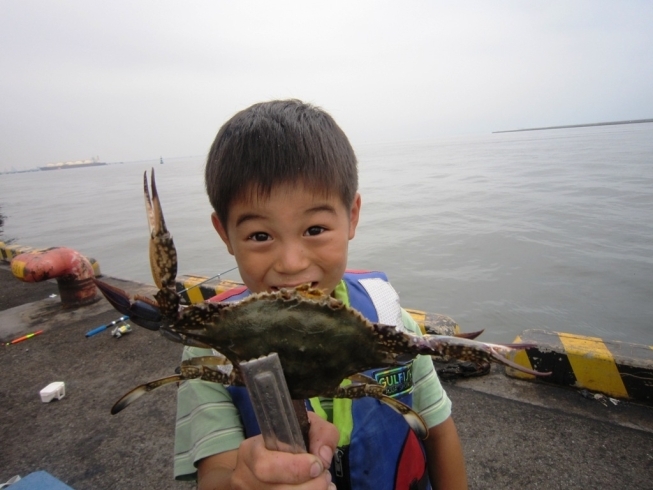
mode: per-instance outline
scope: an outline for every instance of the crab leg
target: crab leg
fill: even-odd
[[[484,331],[485,330],[478,330],[480,331],[468,332],[464,332],[456,333],[454,336],[458,338],[464,338],[472,340],[475,339],[481,335]]]
[[[460,360],[470,361],[479,363],[484,362],[496,362],[526,373],[537,376],[546,376],[552,374],[549,372],[540,372],[529,369],[514,362],[503,356],[514,349],[525,349],[534,347],[534,345],[525,343],[521,344],[508,344],[502,345],[492,344],[488,344],[463,338],[445,336],[427,335],[417,339],[417,348],[422,354],[451,357]]]
[[[180,374],[173,375],[155,380],[141,385],[131,390],[120,398],[113,406],[110,413],[114,415],[121,411],[133,402],[145,394],[168,384],[190,379],[201,379],[207,381],[225,384],[232,384],[236,379],[236,372],[228,374],[210,366],[226,365],[230,363],[225,358],[215,357],[206,356],[208,357],[195,358],[182,362],[180,369]]]
[[[140,385],[130,391],[124,395],[115,403],[111,409],[111,414],[114,415],[121,411],[133,402],[145,394],[160,387],[170,383],[177,382],[183,379],[181,375],[171,375],[173,376],[164,377],[148,383]]]
[[[349,385],[339,387],[334,394],[334,398],[343,398],[354,399],[366,397],[370,397],[375,398],[389,407],[404,417],[404,419],[411,428],[421,439],[425,439],[428,435],[428,430],[422,417],[410,407],[395,399],[384,394],[384,387],[374,382],[369,384],[356,382]],[[354,375],[351,379],[365,375]]]

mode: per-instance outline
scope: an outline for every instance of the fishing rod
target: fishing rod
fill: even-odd
[[[86,338],[93,336],[113,326],[126,321],[130,318],[127,316],[122,316],[115,320],[114,320],[109,323],[95,328],[87,332],[85,335]]]

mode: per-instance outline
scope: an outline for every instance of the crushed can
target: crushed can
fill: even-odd
[[[130,324],[126,323],[122,325],[117,327],[112,330],[111,335],[116,338],[120,338],[120,337],[129,333],[133,330]]]

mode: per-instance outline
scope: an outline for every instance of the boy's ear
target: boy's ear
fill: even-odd
[[[356,193],[356,195],[350,211],[349,238],[350,240],[354,238],[357,225],[359,221],[361,205],[361,197],[360,193]]]
[[[228,251],[231,255],[234,255],[233,249],[232,249],[228,235],[225,228],[220,221],[216,213],[214,211],[211,215],[211,219],[214,229],[216,230],[220,237],[227,247]]]

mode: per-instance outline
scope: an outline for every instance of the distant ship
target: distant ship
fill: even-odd
[[[40,170],[56,170],[87,167],[100,166],[108,165],[104,162],[100,162],[99,159],[94,159],[90,160],[84,160],[64,162],[52,163],[42,167],[39,167]]]

